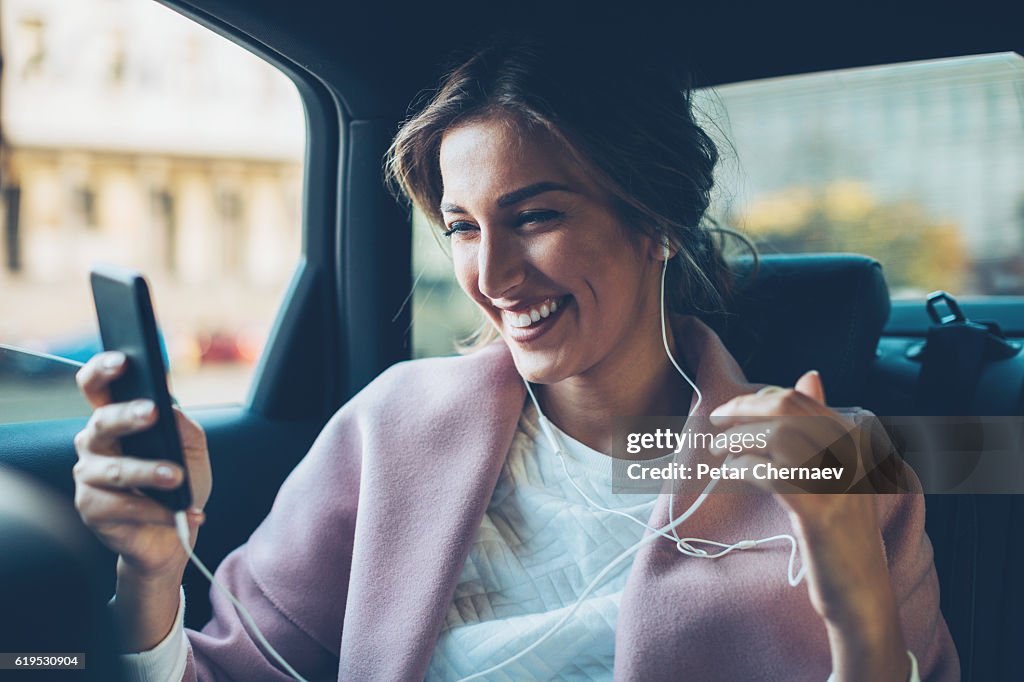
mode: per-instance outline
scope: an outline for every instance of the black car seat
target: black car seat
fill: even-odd
[[[821,374],[829,404],[840,406],[863,405],[868,375],[882,331],[890,312],[889,294],[880,264],[872,258],[851,254],[763,255],[756,266],[750,258],[739,261],[737,292],[730,313],[718,326],[725,342],[751,381],[792,387],[800,374],[816,368]]]
[[[954,386],[947,386],[952,412],[934,411],[943,398],[929,395],[925,404],[917,385],[921,366],[907,360],[902,347],[894,358],[879,352],[879,340],[891,309],[888,290],[879,262],[865,256],[839,254],[763,255],[758,269],[750,260],[739,262],[740,291],[727,317],[712,321],[751,381],[791,386],[805,370],[820,370],[830,405],[860,405],[886,416],[949,414],[962,408],[961,392]],[[927,532],[932,542],[941,591],[941,609],[957,646],[964,681],[1019,679],[1019,647],[1024,641],[1024,504],[1022,496],[927,494]],[[968,414],[1020,415],[1022,395],[1017,377],[1024,375],[1024,356],[999,361],[1015,369],[1008,373],[1005,367],[984,370],[988,381],[1001,381],[997,391],[989,391],[971,404]],[[995,393],[1000,396],[1000,405],[991,404]]]

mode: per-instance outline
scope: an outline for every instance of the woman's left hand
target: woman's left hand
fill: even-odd
[[[910,670],[882,544],[874,494],[793,492],[796,486],[788,481],[755,479],[748,474],[745,480],[775,493],[790,515],[805,566],[810,600],[827,625],[832,650],[834,667],[839,678],[905,680]],[[739,396],[716,408],[711,414],[711,424],[727,433],[766,433],[766,448],[750,447],[732,453],[732,465],[746,468],[762,462],[784,468],[826,466],[842,466],[845,474],[832,490],[848,488],[861,458],[871,454],[860,452],[856,424],[827,406],[819,373],[807,372],[792,389],[768,386],[754,394]],[[725,449],[714,454],[726,455]]]

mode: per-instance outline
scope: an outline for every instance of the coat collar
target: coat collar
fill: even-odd
[[[342,638],[340,679],[423,679],[458,579],[493,492],[524,403],[525,388],[505,344],[499,341],[467,357],[415,361],[381,379],[385,385],[372,395],[387,401],[388,424],[363,438],[363,466],[348,600]],[[717,335],[696,317],[675,318],[672,325],[685,363],[704,397],[697,413],[706,416],[716,405],[752,389]],[[660,498],[651,522],[668,515],[664,496]],[[642,551],[634,563],[651,563],[656,555]],[[382,410],[379,404],[365,404],[366,412]]]

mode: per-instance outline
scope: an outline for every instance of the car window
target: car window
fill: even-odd
[[[710,217],[751,237],[761,253],[854,252],[872,256],[882,262],[893,298],[920,298],[932,290],[945,289],[956,295],[1024,296],[1024,56],[1005,53],[834,71],[742,83],[696,91],[694,100],[700,121],[717,142],[721,153]],[[414,217],[413,351],[418,357],[453,353],[454,341],[471,333],[480,319],[454,280],[451,265],[421,214]]]
[[[413,263],[412,332],[414,357],[426,357],[453,354],[457,342],[467,337],[482,320],[477,308],[468,298],[457,283],[449,253],[449,246],[420,211],[413,211]]]
[[[0,123],[3,166],[0,211],[0,343],[83,362],[100,348],[88,277],[90,265],[101,260],[138,269],[149,279],[169,363],[172,393],[185,406],[241,403],[245,398],[256,363],[301,251],[302,166],[306,131],[301,100],[295,85],[282,73],[243,48],[151,0],[3,0],[0,15]],[[25,401],[29,385],[46,392],[43,379],[24,373],[19,390]],[[9,371],[0,391],[13,391]]]
[[[22,422],[78,416],[88,411],[89,407],[77,387],[75,379],[80,363],[57,357],[0,345],[0,424]]]
[[[1008,53],[935,60],[796,76],[731,85],[699,93],[696,104],[723,151],[712,214],[755,239],[763,253],[818,252],[856,252],[872,256],[882,262],[893,298],[918,298],[941,288],[958,295],[1024,295],[1024,56]]]

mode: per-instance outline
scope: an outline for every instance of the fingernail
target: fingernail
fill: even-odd
[[[190,521],[198,525],[200,525],[205,522],[205,515],[203,511],[192,508],[188,510],[188,516]]]
[[[154,402],[147,400],[140,400],[135,403],[132,409],[135,416],[139,418],[144,418],[150,415],[154,408]]]
[[[112,351],[105,355],[102,363],[104,368],[109,369],[115,369],[119,367],[124,363],[126,356],[121,351]]]
[[[167,482],[177,482],[179,475],[176,469],[168,465],[158,465],[155,472],[158,478]]]

